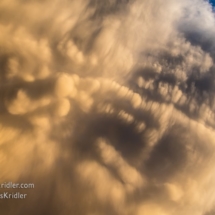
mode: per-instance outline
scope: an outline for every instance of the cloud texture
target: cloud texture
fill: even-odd
[[[70,214],[93,215],[212,215],[215,208],[215,77],[215,19],[212,6],[206,1],[200,0],[153,0],[149,1],[145,0],[43,0],[1,0],[0,7],[0,184],[9,181],[35,183],[35,189],[27,190],[28,198],[23,200],[0,202],[1,215],[66,215]]]

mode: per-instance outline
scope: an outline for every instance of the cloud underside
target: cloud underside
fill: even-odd
[[[215,203],[215,173],[214,169],[215,153],[215,96],[215,47],[214,32],[215,20],[212,7],[207,1],[199,0],[165,1],[117,0],[82,0],[78,1],[68,0],[34,0],[30,1],[20,0],[1,0],[0,5],[0,160],[0,183],[12,181],[35,183],[35,189],[25,191],[28,195],[28,199],[8,202],[0,205],[1,215],[41,214],[64,215],[72,214],[89,215],[134,215],[204,215],[213,214]]]

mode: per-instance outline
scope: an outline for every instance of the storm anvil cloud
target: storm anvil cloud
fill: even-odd
[[[204,215],[214,214],[215,204],[215,75],[215,18],[212,6],[206,0],[102,0],[30,0],[0,0],[0,171],[0,184],[10,181],[17,183],[33,183],[36,187],[32,190],[26,190],[27,198],[12,200],[1,199],[0,204],[0,215],[21,215],[25,214],[38,215],[67,215],[71,214],[96,215]]]

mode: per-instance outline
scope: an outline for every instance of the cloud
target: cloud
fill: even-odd
[[[208,1],[198,0],[175,1],[105,0],[101,2],[96,0],[62,0],[29,1],[19,0],[2,0],[0,4],[0,165],[1,172],[0,184],[8,181],[35,183],[35,189],[25,191],[29,194],[26,201],[18,200],[19,206],[14,202],[10,201],[10,211],[7,204],[0,204],[2,215],[25,214],[100,214],[129,214],[200,215],[213,213],[215,201],[214,183],[215,179],[214,168],[215,127],[214,68],[214,30],[215,20],[212,8]]]

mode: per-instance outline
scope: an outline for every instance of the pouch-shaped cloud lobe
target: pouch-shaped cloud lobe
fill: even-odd
[[[206,215],[215,213],[215,173],[214,169],[215,153],[215,100],[214,96],[215,88],[215,41],[214,36],[215,19],[212,7],[208,1],[198,0],[168,0],[164,1],[122,0],[82,0],[78,1],[70,0],[34,0],[30,1],[20,0],[1,0],[0,5],[0,170],[0,183],[9,181],[35,183],[35,189],[25,191],[29,196],[24,200],[0,200],[0,210],[3,215],[43,214],[62,215],[74,214],[87,215],[132,215]]]

